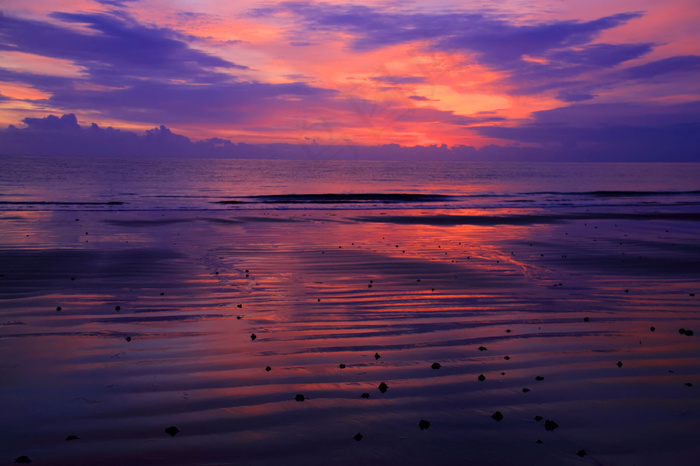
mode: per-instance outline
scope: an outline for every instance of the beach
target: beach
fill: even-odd
[[[396,209],[381,196],[369,196],[372,208],[364,208],[356,198],[339,207],[337,197],[325,197],[335,208],[216,204],[210,209],[130,209],[100,195],[64,197],[46,203],[47,194],[10,197],[5,186],[0,245],[0,464],[10,464],[23,455],[36,464],[261,465],[290,464],[409,464],[542,465],[587,464],[623,465],[694,464],[700,423],[700,252],[697,205],[615,207],[611,205],[516,209],[506,206],[480,209],[413,206]]]

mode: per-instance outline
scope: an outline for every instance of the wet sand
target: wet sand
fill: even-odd
[[[700,417],[700,253],[697,216],[598,214],[483,218],[464,211],[458,215],[346,211],[148,212],[39,212],[0,213],[0,432],[0,465],[26,454],[36,464],[67,465],[331,464],[622,465],[695,464]],[[179,428],[174,437],[165,432],[170,425]]]

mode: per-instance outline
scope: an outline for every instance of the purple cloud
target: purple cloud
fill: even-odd
[[[569,102],[595,98],[591,91],[596,83],[588,83],[589,91],[580,91],[580,84],[576,82],[583,74],[592,70],[606,70],[649,53],[655,45],[649,43],[627,44],[591,44],[602,32],[617,27],[643,15],[637,12],[625,12],[588,21],[562,20],[524,24],[485,10],[464,11],[460,10],[431,13],[420,13],[393,11],[362,5],[316,3],[306,2],[286,2],[276,6],[254,10],[251,14],[262,17],[282,12],[294,14],[300,23],[304,34],[332,38],[340,31],[351,36],[349,48],[361,52],[404,43],[420,43],[429,50],[475,54],[479,63],[508,74],[503,80],[513,95],[534,94],[549,90],[558,90],[562,99]],[[546,63],[531,62],[526,57],[546,58]],[[602,86],[610,80],[602,77]]]
[[[44,118],[39,118],[27,117],[22,120],[27,126],[29,131],[53,131],[78,130],[81,128],[78,124],[76,116],[73,114],[66,114],[59,118],[53,115],[50,115]]]
[[[557,95],[557,99],[566,102],[580,102],[594,99],[595,95],[589,92],[584,91],[580,90],[561,90]]]
[[[646,64],[633,67],[627,69],[621,74],[633,79],[650,79],[661,75],[675,73],[696,73],[700,72],[700,56],[694,55],[686,55],[684,56],[676,56],[651,62]]]
[[[536,143],[552,151],[560,151],[562,159],[576,160],[653,161],[694,161],[700,151],[700,140],[697,136],[700,132],[700,100],[692,103],[667,105],[622,103],[614,104],[574,104],[569,106],[535,113],[531,123],[514,127],[485,126],[476,128],[479,134],[489,137],[527,143]]]
[[[303,83],[268,84],[241,81],[214,68],[241,69],[245,67],[189,47],[184,36],[170,29],[145,26],[123,14],[83,14],[55,13],[51,17],[61,20],[66,26],[2,16],[0,23],[0,50],[4,49],[69,60],[86,68],[88,74],[83,78],[72,78],[13,71],[0,67],[0,79],[28,84],[51,95],[45,103],[55,108],[95,110],[110,117],[149,123],[237,123],[255,121],[257,116],[288,111],[299,105],[288,98],[304,99],[306,111],[318,110],[318,106],[329,107],[327,100],[336,95],[336,91],[313,87]],[[70,23],[80,23],[96,32],[92,35],[71,28]],[[76,81],[105,86],[110,88],[95,89],[88,86],[75,86]]]
[[[240,82],[216,83],[205,86],[191,86],[183,84],[140,81],[131,83],[129,87],[106,91],[80,90],[72,88],[53,89],[53,94],[48,100],[51,105],[61,108],[80,108],[101,111],[120,119],[150,123],[156,121],[168,124],[183,123],[203,123],[218,124],[249,123],[257,121],[259,117],[275,113],[285,114],[295,111],[299,114],[299,102],[288,99],[291,97],[303,99],[306,113],[319,107],[329,108],[328,100],[337,95],[336,91],[312,87],[302,83],[267,84],[254,82]]]
[[[470,146],[457,146],[450,148],[444,145],[405,147],[394,144],[371,146],[306,144],[302,145],[281,143],[267,144],[233,143],[227,139],[216,138],[195,142],[162,126],[149,130],[142,134],[111,128],[102,128],[93,122],[89,127],[78,126],[75,115],[69,114],[58,117],[51,115],[45,118],[26,118],[26,128],[18,128],[12,125],[5,130],[0,130],[0,146],[5,154],[11,155],[34,154],[61,156],[123,156],[127,154],[136,157],[208,157],[286,159],[346,159],[369,160],[495,160],[502,159],[509,160],[516,156],[528,155],[542,158],[542,154],[534,150],[491,146],[478,150]]]
[[[508,67],[509,63],[520,60],[524,55],[539,56],[560,49],[588,44],[605,30],[614,28],[641,16],[641,12],[622,13],[584,22],[564,20],[524,25],[509,21],[505,17],[479,12],[451,11],[431,14],[421,13],[389,12],[363,5],[333,5],[325,3],[285,2],[278,6],[254,10],[255,16],[267,16],[281,11],[295,13],[309,33],[342,31],[354,35],[350,45],[354,50],[365,51],[402,43],[429,40],[436,49],[454,51],[461,50],[480,54],[482,61],[498,68]],[[648,52],[650,44],[634,44],[617,46],[608,44],[590,45],[582,51],[568,53],[571,60],[586,61],[603,66],[606,62],[617,63]]]
[[[583,47],[577,50],[570,49],[566,50],[557,50],[550,52],[545,56],[549,59],[563,64],[598,68],[605,68],[612,67],[624,62],[638,58],[650,52],[653,48],[653,44],[614,44],[600,43]]]
[[[0,131],[0,146],[5,154],[78,155],[93,156],[122,156],[126,154],[138,157],[200,157],[387,160],[448,160],[553,161],[557,160],[634,161],[697,161],[700,143],[695,136],[700,130],[700,101],[692,104],[663,107],[636,105],[605,105],[610,114],[609,118],[620,118],[642,112],[652,113],[659,119],[669,120],[666,126],[641,126],[635,120],[627,125],[596,125],[595,117],[601,109],[589,108],[596,105],[573,105],[559,111],[538,112],[536,121],[527,127],[509,128],[491,126],[478,128],[479,132],[489,136],[521,142],[539,142],[543,147],[523,147],[516,144],[487,146],[477,149],[471,146],[458,145],[450,148],[445,145],[403,147],[396,144],[373,146],[336,145],[255,144],[233,143],[228,140],[216,138],[195,142],[161,125],[141,135],[112,128],[102,128],[93,123],[90,127],[79,127],[74,115],[53,116],[25,119],[26,128],[11,127]],[[427,114],[414,116],[425,119]]]
[[[124,7],[128,3],[132,3],[140,1],[138,0],[93,0],[100,4],[119,7]]]
[[[0,50],[10,50],[61,59],[68,59],[85,68],[93,83],[108,85],[123,85],[125,79],[143,78],[158,79],[182,79],[194,82],[206,82],[228,80],[230,76],[216,72],[213,68],[236,69],[245,69],[245,67],[189,47],[181,34],[169,29],[144,26],[123,14],[90,14],[52,13],[52,17],[67,24],[62,26],[40,21],[3,16],[0,22]],[[86,25],[95,34],[88,34],[70,27],[71,23]]]

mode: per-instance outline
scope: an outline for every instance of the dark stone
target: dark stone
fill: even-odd
[[[370,394],[366,392],[360,395],[360,397],[366,399],[370,398]]]
[[[68,441],[77,440],[81,438],[75,435],[68,435],[65,440]]]
[[[57,309],[55,310],[60,312],[62,309],[60,306],[56,308]]]
[[[30,458],[28,456],[24,455],[22,456],[20,456],[15,459],[15,463],[24,464],[28,464],[32,462]]]
[[[115,310],[118,311],[122,310],[121,309],[121,308],[118,304],[116,307],[115,305]]]
[[[537,444],[541,444],[544,442],[540,439],[539,439],[537,440],[536,441]]]
[[[237,307],[238,308],[242,308],[242,304],[238,304]]]
[[[239,320],[243,317],[239,315],[235,318],[237,318],[237,320]]]
[[[388,389],[388,387],[386,383],[383,382],[379,384],[378,388],[381,393],[386,393],[386,392]]]
[[[550,420],[545,420],[544,427],[546,431],[553,431],[560,426],[554,421]]]
[[[492,414],[492,418],[498,422],[500,422],[504,417],[500,411],[496,411],[496,412]]]
[[[693,384],[689,382],[684,384],[686,385],[684,386],[691,387],[693,386]]]
[[[622,367],[623,363],[620,361],[619,361],[616,363],[618,367]]]
[[[166,293],[162,292],[160,294],[161,296],[165,296],[163,295]]]
[[[378,360],[381,356],[377,353],[376,352],[374,356],[375,360]]]
[[[523,388],[522,390],[525,394],[526,393],[530,391],[531,390],[527,388]]]
[[[651,326],[650,329],[651,332],[654,332],[655,331],[655,327],[653,326]]]
[[[482,374],[480,374],[477,379],[481,382],[487,379],[486,378],[483,374]]]
[[[537,415],[533,418],[538,422],[539,422],[543,420],[545,418],[541,417],[543,416]]]
[[[505,356],[504,359],[506,360],[510,360],[510,356]]]
[[[124,339],[128,342],[132,341],[132,338],[129,336],[128,336]]]
[[[257,337],[253,332],[250,337],[253,342]]]
[[[271,371],[271,367],[270,366],[266,366],[265,370],[268,372]]]
[[[625,289],[625,293],[629,293],[629,289]]]
[[[298,402],[302,402],[307,398],[302,394],[298,394],[295,396],[295,400]]]
[[[542,376],[537,376],[536,375],[535,380],[539,381],[543,381],[544,379],[544,377]]]
[[[679,331],[680,334],[685,334],[686,330],[685,328],[680,328]],[[56,309],[59,310],[60,310],[60,308]]]
[[[584,322],[588,322],[590,321],[589,317],[584,317]]]
[[[586,456],[587,452],[583,449],[581,450],[579,450],[576,454],[581,457],[582,457]]]
[[[511,333],[511,329],[506,329],[506,333]]]
[[[428,429],[430,426],[430,422],[426,420],[422,419],[421,419],[418,424],[419,428],[422,430]]]
[[[432,370],[433,369],[440,369],[441,367],[442,366],[438,363],[436,362],[431,365]]]
[[[339,363],[339,368],[342,369],[346,368],[346,365],[342,363],[340,365]]]
[[[178,433],[180,432],[180,429],[175,426],[170,426],[165,429],[165,432],[169,435],[173,437]]]
[[[353,436],[353,439],[359,442],[363,437],[364,436],[360,433],[358,433]]]
[[[479,351],[483,351],[487,350],[487,348],[483,346],[481,346],[477,349],[479,349]]]

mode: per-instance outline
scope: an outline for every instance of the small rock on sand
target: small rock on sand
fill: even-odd
[[[554,421],[550,420],[546,420],[544,424],[544,427],[546,431],[553,431],[560,426]]]

